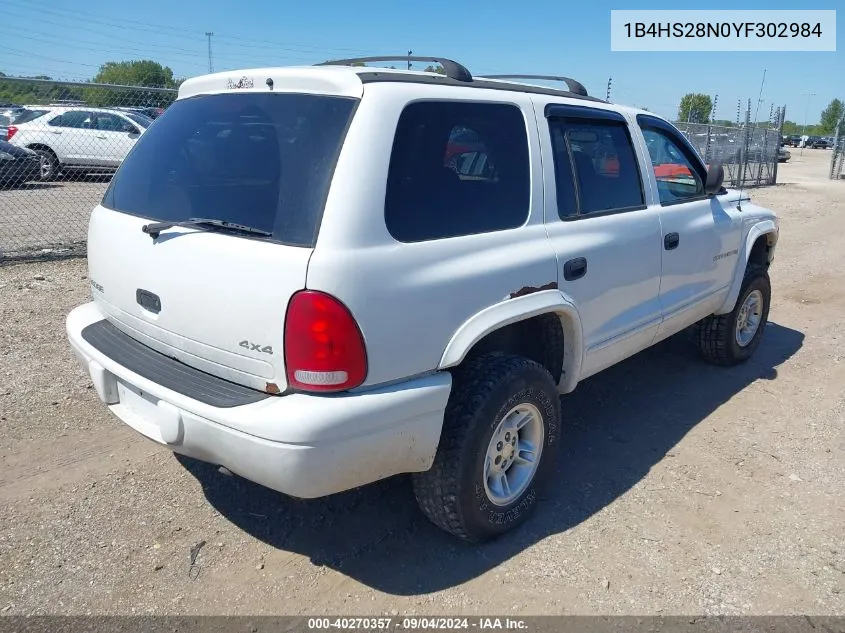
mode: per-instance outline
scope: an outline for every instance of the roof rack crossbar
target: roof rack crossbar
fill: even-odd
[[[544,80],[551,81],[558,81],[566,83],[568,88],[571,93],[583,96],[589,96],[585,87],[579,82],[571,78],[562,76],[546,75],[516,74],[508,74],[504,75],[485,75],[484,78],[491,79],[515,80],[522,79]]]
[[[373,57],[366,57],[332,60],[316,64],[317,66],[332,65],[349,65],[353,63],[384,62],[394,61],[395,62],[403,61],[410,62],[434,62],[439,64],[444,69],[446,76],[452,79],[465,82],[471,82],[473,78],[469,70],[461,64],[453,60],[439,57],[409,56],[377,56]]]

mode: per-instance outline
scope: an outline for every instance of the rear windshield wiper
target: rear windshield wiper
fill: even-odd
[[[154,239],[158,237],[162,231],[170,228],[177,227],[209,226],[217,228],[233,230],[267,237],[271,237],[273,233],[253,227],[234,223],[218,219],[204,218],[191,218],[187,220],[176,222],[161,222],[149,224],[142,226],[142,231],[148,234]]]

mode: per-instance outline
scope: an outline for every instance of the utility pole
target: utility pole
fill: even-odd
[[[412,56],[413,52],[412,50],[409,50],[408,53],[407,69],[410,70],[411,70],[411,61],[410,57]]]
[[[812,96],[816,96],[816,93],[807,92],[809,93],[802,93],[801,97],[802,96],[807,96],[807,105],[806,105],[804,121],[802,128],[801,153],[802,156],[805,143],[803,136],[805,135],[810,102]]]
[[[211,37],[213,36],[213,32],[204,32],[208,40],[208,72],[211,73],[213,72],[213,65],[212,50]]]

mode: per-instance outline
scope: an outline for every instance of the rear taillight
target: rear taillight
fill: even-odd
[[[289,386],[297,390],[327,392],[351,389],[363,383],[367,373],[367,358],[363,337],[350,311],[336,298],[321,292],[305,290],[297,293],[290,300],[285,323],[284,338],[284,347],[287,378]]]
[[[11,140],[13,136],[17,133],[18,129],[16,126],[11,125],[7,127],[7,136],[6,140]]]

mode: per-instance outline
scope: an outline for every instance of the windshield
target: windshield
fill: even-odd
[[[351,98],[300,94],[245,94],[201,95],[177,101],[141,136],[113,179],[103,199],[103,205],[115,210],[159,221],[178,222],[197,217],[218,219],[271,232],[273,240],[299,246],[313,246],[334,167],[356,101]]]

